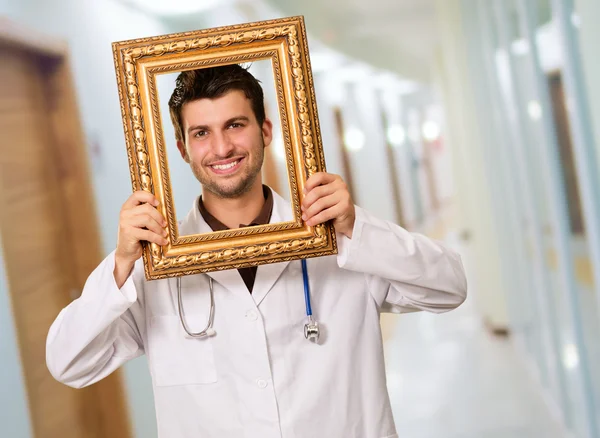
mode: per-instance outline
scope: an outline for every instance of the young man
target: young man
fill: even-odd
[[[47,364],[54,378],[77,389],[97,382],[134,357],[147,353],[153,383],[159,434],[162,438],[393,438],[396,434],[387,391],[379,316],[381,312],[400,313],[421,310],[444,312],[459,306],[466,297],[466,282],[459,255],[422,235],[412,234],[394,224],[376,218],[353,203],[341,177],[320,172],[307,181],[302,215],[311,226],[332,218],[338,238],[339,255],[307,260],[314,311],[323,330],[319,344],[308,342],[302,333],[306,317],[300,261],[286,262],[239,270],[231,270],[181,278],[181,288],[186,320],[192,332],[204,329],[210,308],[209,277],[214,280],[214,336],[198,339],[185,334],[178,315],[176,279],[145,281],[141,259],[141,240],[165,244],[165,221],[156,210],[157,200],[147,193],[135,192],[122,206],[117,247],[89,277],[81,297],[64,309],[51,327],[47,342]],[[290,206],[280,196],[261,184],[261,172],[264,150],[272,139],[272,123],[265,117],[261,85],[244,69],[235,65],[181,73],[169,104],[180,153],[202,185],[202,194],[180,226],[182,234],[193,234],[254,224],[291,220]]]

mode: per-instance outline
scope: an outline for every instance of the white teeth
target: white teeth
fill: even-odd
[[[215,169],[220,170],[224,170],[232,168],[236,165],[237,165],[238,161],[236,161],[223,165],[213,165],[212,167]]]

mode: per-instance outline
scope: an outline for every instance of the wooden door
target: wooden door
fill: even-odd
[[[131,436],[127,410],[118,373],[88,388],[76,390],[56,382],[48,372],[45,361],[45,343],[49,327],[62,308],[78,295],[88,275],[99,262],[102,254],[85,153],[66,56],[49,56],[29,47],[4,40],[0,34],[0,229],[9,288],[34,435],[38,438],[126,438]]]
[[[582,208],[576,168],[565,97],[561,72],[559,71],[548,75],[548,81],[552,107],[552,113],[556,129],[556,133],[560,156],[561,160],[563,181],[567,194],[567,201],[571,233],[577,235],[581,235],[585,233]]]

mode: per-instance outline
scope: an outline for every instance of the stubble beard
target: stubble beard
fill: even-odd
[[[264,158],[264,140],[261,135],[260,144],[255,157],[254,163],[250,163],[251,167],[246,169],[241,177],[236,174],[233,178],[238,180],[236,183],[224,180],[219,183],[218,180],[223,179],[218,176],[211,177],[210,170],[206,170],[196,163],[191,162],[191,168],[194,175],[201,184],[203,188],[220,198],[227,199],[237,198],[249,192],[253,186],[257,178],[261,171]],[[245,158],[247,161],[249,158]]]

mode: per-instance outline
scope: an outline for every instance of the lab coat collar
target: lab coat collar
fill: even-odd
[[[255,282],[253,288],[252,296],[257,307],[266,296],[289,263],[289,261],[262,265],[258,266]],[[179,234],[187,236],[191,235],[209,233],[213,231],[203,218],[199,211],[198,204],[199,198],[196,198],[190,211],[179,225]],[[247,296],[249,294],[240,274],[234,269],[216,271],[207,273],[211,278],[222,286],[235,293],[243,293]],[[293,215],[290,203],[272,190],[274,199],[273,211],[271,217],[270,224],[293,221]]]

